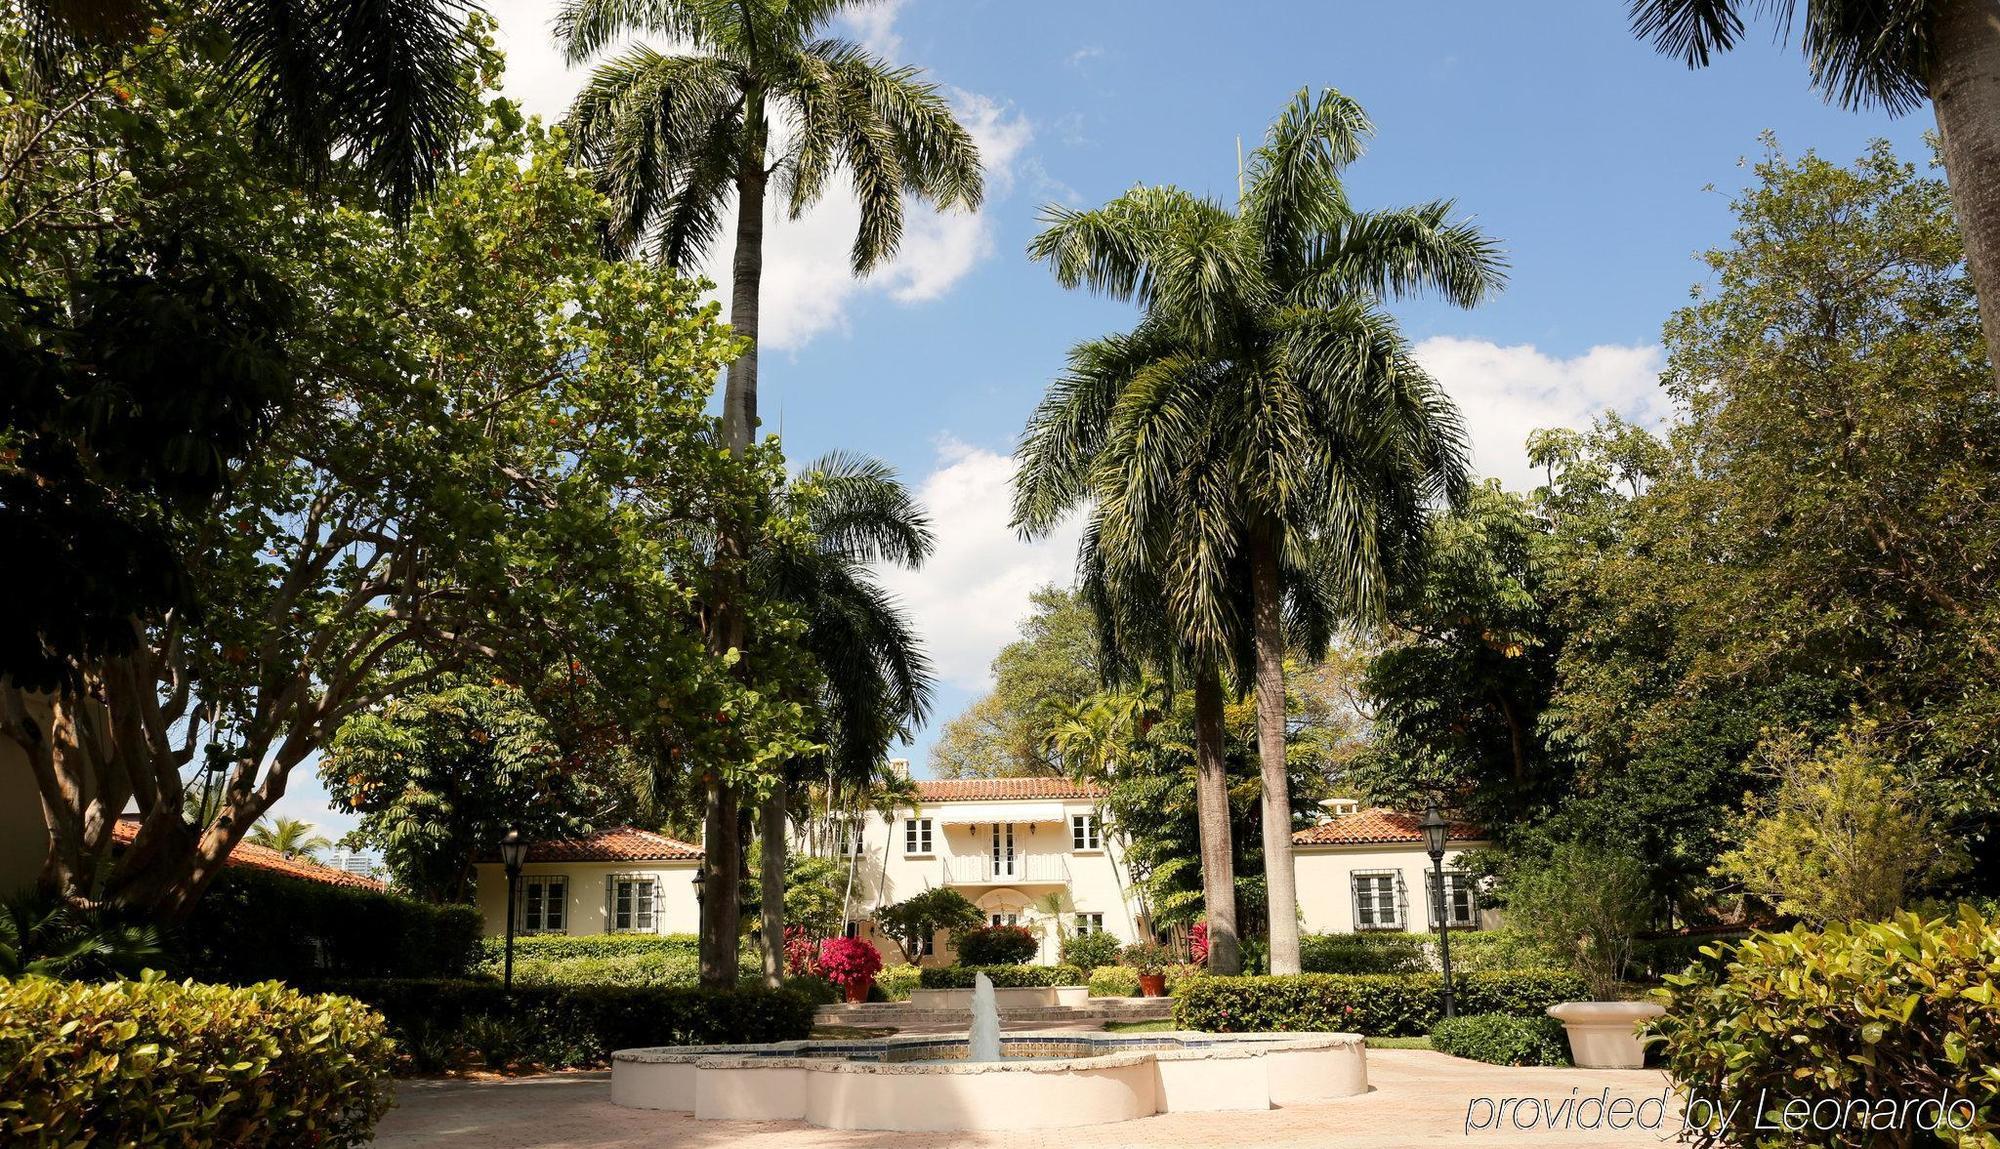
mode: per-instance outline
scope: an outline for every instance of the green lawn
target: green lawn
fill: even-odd
[[[1368,1048],[1397,1049],[1431,1049],[1430,1040],[1427,1036],[1405,1037],[1386,1037],[1370,1036],[1365,1039]]]

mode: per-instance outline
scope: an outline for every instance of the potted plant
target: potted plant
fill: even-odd
[[[1640,1026],[1663,1013],[1662,1007],[1649,1001],[1626,1000],[1622,980],[1637,932],[1649,921],[1651,906],[1644,863],[1618,850],[1584,843],[1558,845],[1546,861],[1521,869],[1509,878],[1509,916],[1566,958],[1588,986],[1592,1000],[1563,1002],[1545,1011],[1564,1024],[1575,1065],[1585,1068],[1639,1068],[1645,1060]]]
[[[880,953],[870,944],[857,938],[839,936],[824,940],[820,947],[818,965],[820,975],[842,988],[849,1003],[861,1003],[866,1001],[882,964]]]
[[[1123,963],[1136,971],[1141,996],[1154,997],[1166,996],[1166,967],[1172,963],[1173,956],[1167,947],[1156,942],[1135,942],[1124,949],[1122,956]]]

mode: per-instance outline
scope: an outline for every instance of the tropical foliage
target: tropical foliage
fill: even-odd
[[[289,857],[317,861],[320,853],[332,847],[332,842],[317,832],[314,824],[298,819],[280,817],[261,821],[253,826],[246,840]]]

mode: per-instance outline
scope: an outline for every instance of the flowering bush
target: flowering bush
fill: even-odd
[[[1209,949],[1208,936],[1208,928],[1205,921],[1194,924],[1189,933],[1190,960],[1194,964],[1204,966],[1207,962]]]
[[[842,988],[871,983],[882,968],[880,953],[871,945],[860,939],[841,936],[826,939],[820,943],[818,958],[819,974]]]
[[[793,977],[817,975],[820,971],[817,963],[816,946],[803,927],[795,925],[785,927],[785,954],[787,975]]]

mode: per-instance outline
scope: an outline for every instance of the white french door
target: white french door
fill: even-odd
[[[991,866],[994,879],[1018,878],[1017,859],[1014,837],[1014,823],[995,823],[992,833]]]

